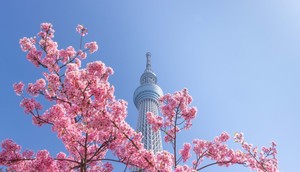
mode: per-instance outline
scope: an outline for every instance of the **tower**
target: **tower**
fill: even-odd
[[[163,94],[162,90],[157,84],[157,78],[151,68],[151,55],[148,51],[146,54],[147,63],[146,61],[146,68],[140,78],[140,86],[135,90],[134,95],[134,103],[139,112],[137,126],[137,132],[141,132],[143,136],[144,147],[149,150],[153,150],[155,153],[162,150],[162,144],[161,135],[160,131],[154,132],[152,128],[148,123],[146,113],[151,111],[155,115],[159,115],[159,99]]]

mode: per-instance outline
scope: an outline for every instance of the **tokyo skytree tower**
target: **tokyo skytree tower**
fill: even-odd
[[[152,128],[148,123],[146,113],[151,111],[155,115],[159,115],[159,99],[163,94],[162,90],[157,84],[157,78],[151,68],[151,55],[149,52],[145,54],[147,59],[146,65],[146,69],[140,78],[140,86],[135,90],[134,95],[134,103],[139,112],[137,124],[137,132],[141,132],[143,136],[144,147],[149,150],[153,150],[155,153],[162,150],[162,144],[161,135],[160,131],[154,132]]]

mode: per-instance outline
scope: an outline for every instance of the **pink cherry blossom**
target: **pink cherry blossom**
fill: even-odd
[[[82,36],[84,36],[88,34],[88,32],[87,28],[86,28],[82,25],[78,24],[76,28],[76,31]]]
[[[36,97],[37,96],[44,91],[46,87],[46,83],[44,79],[42,78],[40,79],[39,79],[35,82],[37,83],[32,84],[34,83],[29,83],[26,91],[31,95]]]
[[[20,106],[24,108],[24,112],[28,114],[29,113],[35,110],[35,109],[40,110],[42,110],[42,105],[35,100],[36,99],[29,98],[25,98],[21,101]]]
[[[195,172],[197,171],[192,168],[186,165],[182,166],[180,165],[176,167],[175,172]]]
[[[41,23],[40,27],[42,31],[47,32],[52,28],[52,24],[50,23]]]
[[[39,66],[41,62],[42,52],[36,49],[37,48],[34,48],[30,49],[30,50],[26,56],[27,59],[37,67],[39,67]]]
[[[42,23],[40,27],[41,31],[42,32],[46,34],[39,34],[39,36],[43,37],[41,38],[45,38],[48,39],[45,37],[51,38],[55,37],[54,36],[55,29],[54,31],[53,27],[51,23]]]
[[[21,39],[20,39],[19,43],[21,47],[21,49],[25,52],[33,48],[35,48],[36,40],[35,36],[34,38],[30,38],[24,37]]]
[[[43,45],[45,52],[46,50],[47,54],[55,56],[58,56],[58,52],[59,52],[57,48],[58,48],[58,46],[57,42],[56,42],[51,39],[49,39],[46,41],[43,40],[39,42],[42,47]]]
[[[65,49],[67,50],[63,50],[63,49],[59,51],[59,55],[62,59],[61,58],[62,63],[66,64],[65,63],[71,58],[74,57],[76,53],[75,49],[71,46],[70,46]]]
[[[183,89],[183,90],[179,92],[175,92],[173,95],[169,94],[163,96],[160,100],[162,104],[161,105],[161,109],[162,113],[165,118],[165,121],[164,126],[169,126],[173,125],[175,121],[184,124],[184,129],[187,129],[191,127],[191,120],[195,118],[196,116],[197,111],[196,107],[189,107],[192,101],[192,98],[188,93],[187,89]]]
[[[173,159],[173,155],[170,153],[166,151],[161,151],[163,152],[158,152],[156,156],[157,160],[157,169],[158,171],[167,172],[172,171],[172,168],[171,168],[174,163]]]
[[[145,115],[147,115],[147,119],[149,123],[150,124],[151,124],[154,131],[158,131],[163,125],[163,118],[160,116],[153,116],[155,115],[151,112],[149,112]]]
[[[20,96],[23,91],[24,87],[24,83],[23,85],[22,81],[18,82],[20,83],[16,83],[13,85],[15,93]]]
[[[89,49],[89,51],[91,54],[97,51],[98,50],[98,46],[96,42],[95,41],[93,42],[86,43],[84,47],[87,49]]]
[[[239,142],[240,143],[244,142],[244,134],[242,132],[238,133],[236,132],[234,136],[234,138],[235,142]]]
[[[59,72],[60,70],[59,64],[55,63],[57,62],[57,57],[59,56],[52,54],[48,54],[43,58],[42,62],[43,66],[46,66],[44,67],[48,68],[49,72],[52,73],[54,72],[55,73]]]
[[[86,59],[87,55],[86,53],[81,50],[80,50],[77,52],[81,59]]]
[[[179,151],[179,155],[180,153],[181,155],[184,163],[185,162],[191,157],[190,151],[191,145],[189,143],[185,143],[182,150]]]
[[[230,136],[227,132],[223,132],[220,136],[215,137],[215,142],[225,142],[229,140]]]

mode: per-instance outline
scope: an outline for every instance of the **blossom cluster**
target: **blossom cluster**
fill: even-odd
[[[161,106],[161,111],[163,116],[154,116],[153,113],[149,112],[147,114],[147,119],[149,123],[152,127],[154,131],[156,131],[160,129],[166,134],[164,138],[165,142],[173,142],[176,138],[176,133],[177,133],[183,129],[189,129],[191,126],[191,122],[196,116],[197,111],[196,107],[190,107],[191,101],[192,103],[192,98],[189,94],[187,89],[186,88],[181,91],[177,92],[173,94],[167,94],[160,98]],[[183,125],[183,127],[180,126]]]
[[[196,139],[193,142],[193,152],[196,156],[196,158],[193,162],[193,168],[198,171],[204,168],[203,165],[205,158],[208,159],[213,160],[216,165],[227,167],[231,165],[237,164],[241,164],[248,167],[253,170],[257,171],[268,172],[278,172],[278,166],[276,156],[277,152],[275,147],[276,145],[274,142],[270,148],[264,148],[264,146],[258,156],[258,147],[253,147],[249,144],[244,141],[243,133],[236,133],[234,139],[240,143],[243,149],[241,150],[237,150],[229,149],[226,143],[229,140],[230,136],[228,133],[224,132],[219,136],[215,137],[214,141],[211,141]]]
[[[84,36],[88,34],[88,32],[87,28],[86,28],[82,25],[78,24],[76,28],[76,31],[82,36]]]
[[[89,51],[91,54],[97,51],[98,50],[98,46],[96,42],[89,42],[91,43],[86,43],[84,47],[87,49],[89,49]]]
[[[277,149],[276,148],[277,144],[274,142],[272,142],[271,146],[267,148],[268,147],[263,146],[260,151],[259,151],[258,147],[256,147],[251,144],[247,143],[244,139],[244,134],[242,133],[235,133],[234,138],[235,142],[240,143],[242,147],[245,151],[244,156],[245,156],[247,160],[245,164],[250,168],[253,170],[260,171],[277,172],[278,170],[278,161],[276,157],[277,153]]]
[[[38,50],[37,45],[36,47],[37,41],[36,37],[27,38],[27,37],[22,38],[19,42],[22,50],[28,52],[26,58],[37,67],[41,66],[47,68],[50,73],[58,73],[62,67],[63,67],[67,64],[75,62],[75,63],[80,64],[80,59],[85,59],[87,56],[86,51],[88,51],[92,54],[98,50],[98,46],[96,42],[90,42],[85,44],[84,49],[75,50],[74,47],[70,46],[65,49],[58,50],[58,43],[53,40],[55,31],[53,28],[52,24],[48,23],[41,23],[41,31],[37,35],[40,39],[38,43],[42,50]],[[84,37],[87,33],[87,29],[82,26],[83,25],[78,25],[76,30]]]
[[[32,98],[25,98],[21,101],[20,106],[24,108],[24,112],[28,114],[29,113],[33,113],[34,110],[42,110],[42,105],[34,99]]]
[[[9,170],[22,171],[60,171],[84,171],[88,170],[93,171],[113,171],[112,164],[102,161],[105,157],[108,150],[111,150],[116,156],[119,162],[132,166],[153,171],[157,169],[171,169],[169,154],[165,153],[155,155],[153,152],[145,149],[142,143],[142,138],[141,134],[134,131],[125,121],[127,114],[127,102],[115,99],[114,92],[114,88],[108,81],[109,76],[113,74],[112,68],[106,66],[103,62],[99,61],[88,63],[85,68],[81,68],[81,61],[87,57],[86,52],[94,53],[99,49],[96,41],[85,43],[84,49],[76,50],[71,45],[64,49],[58,49],[58,44],[53,40],[55,32],[51,23],[42,23],[40,32],[38,33],[39,41],[35,38],[21,38],[20,43],[21,49],[27,53],[26,58],[37,67],[42,67],[46,69],[43,73],[44,78],[39,79],[34,83],[29,83],[26,88],[27,95],[23,94],[24,84],[21,82],[13,84],[16,95],[22,95],[23,99],[20,104],[25,113],[32,115],[33,123],[39,126],[46,125],[51,125],[53,132],[57,133],[58,138],[60,138],[69,154],[60,153],[55,157],[51,157],[49,153],[45,150],[41,150],[35,154],[25,155],[27,151],[21,152],[21,147],[11,140],[5,140],[2,145],[2,150],[0,153],[0,165],[6,165]],[[52,105],[42,113],[42,106],[35,98],[41,96],[47,100],[52,102]],[[76,29],[82,37],[87,34],[87,29],[79,24]],[[156,165],[158,161],[164,161],[164,164]]]
[[[16,82],[13,86],[15,92],[19,97],[22,93],[24,88],[24,84],[21,82],[17,83]]]
[[[184,129],[188,129],[191,125],[191,120],[193,120],[196,116],[197,111],[196,107],[190,107],[191,101],[192,103],[192,98],[189,94],[187,89],[185,88],[182,90],[174,93],[173,95],[169,94],[164,95],[160,100],[161,102],[161,110],[164,117],[165,115],[165,125],[163,126],[169,126],[176,125],[175,122],[178,124],[179,123],[183,123],[184,125]],[[181,121],[179,120],[183,120],[183,122]]]
[[[183,145],[183,149],[180,150],[179,153],[182,157],[184,163],[185,162],[191,157],[190,151],[191,145],[188,143],[186,143]]]

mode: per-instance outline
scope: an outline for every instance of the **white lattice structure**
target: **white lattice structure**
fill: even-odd
[[[160,131],[154,132],[152,128],[147,121],[146,112],[153,112],[154,115],[159,115],[159,99],[163,94],[162,90],[157,84],[157,77],[153,72],[151,68],[151,54],[148,52],[146,55],[147,60],[145,72],[140,76],[140,86],[135,90],[134,95],[134,101],[135,105],[139,112],[138,120],[137,125],[137,131],[142,133],[143,137],[143,142],[146,149],[153,150],[155,153],[162,150],[162,144],[161,135]]]

